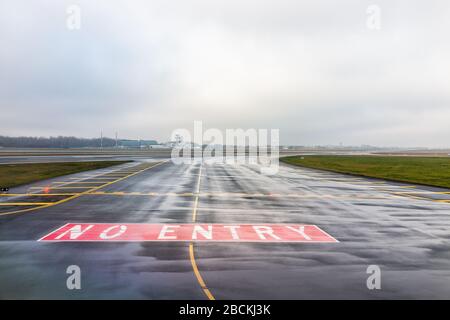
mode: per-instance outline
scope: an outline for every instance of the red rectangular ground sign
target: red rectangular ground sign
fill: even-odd
[[[81,241],[127,241],[131,242],[148,241],[170,241],[221,242],[306,242],[319,243],[339,242],[315,225],[277,224],[163,224],[116,224],[94,223],[69,223],[38,240],[40,241],[70,241],[74,242]]]

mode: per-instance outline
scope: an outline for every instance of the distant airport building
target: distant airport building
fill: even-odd
[[[118,141],[118,146],[122,148],[150,148],[153,146],[158,145],[158,142],[155,140],[135,140],[123,139]]]

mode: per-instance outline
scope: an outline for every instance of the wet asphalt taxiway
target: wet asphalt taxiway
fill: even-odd
[[[0,198],[0,299],[81,299],[85,298],[158,299],[394,299],[450,299],[450,190],[424,187],[356,177],[281,165],[277,175],[267,176],[260,173],[259,168],[249,165],[206,164],[196,160],[193,164],[174,165],[171,161],[139,161],[114,167],[66,176],[12,189]],[[183,242],[37,242],[40,238],[67,223],[192,223],[194,210],[196,223],[267,224],[314,224],[337,239],[339,243],[225,243],[215,242],[190,244]],[[75,264],[81,268],[81,290],[68,290],[66,268]],[[381,290],[369,290],[365,282],[370,275],[366,272],[369,265],[377,265],[381,271]]]

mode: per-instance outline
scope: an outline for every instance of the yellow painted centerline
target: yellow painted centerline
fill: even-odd
[[[190,259],[194,274],[202,290],[209,300],[216,300],[212,294],[206,285],[200,273],[195,259],[194,248],[194,244],[191,242],[189,245],[189,253]],[[195,197],[194,204],[192,210],[192,222],[196,222],[198,203],[200,188],[202,168],[202,164],[201,162],[195,193]]]
[[[189,250],[190,260],[192,265],[193,271],[203,291],[210,301],[211,300],[215,300],[215,298],[207,287],[198,269],[195,259],[194,251],[194,247],[193,243],[189,243]]]

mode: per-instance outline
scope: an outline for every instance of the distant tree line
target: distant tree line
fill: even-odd
[[[100,147],[101,145],[104,147],[114,147],[116,143],[115,139],[108,138],[104,137],[102,142],[100,138],[86,139],[88,138],[67,137],[63,136],[53,137],[14,137],[0,136],[0,147],[29,148],[73,148],[96,147]]]

